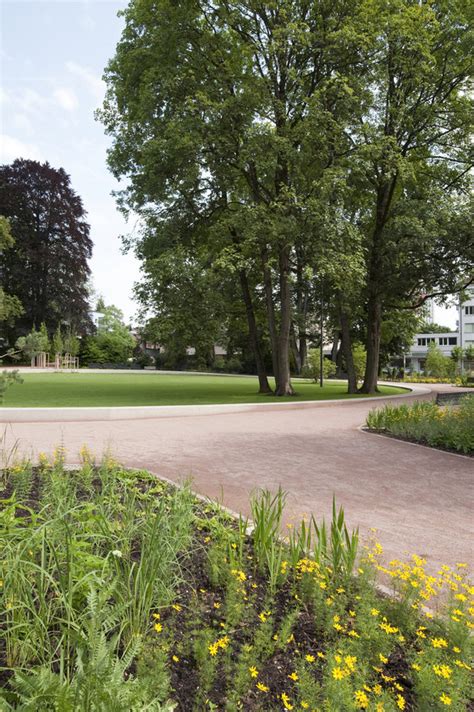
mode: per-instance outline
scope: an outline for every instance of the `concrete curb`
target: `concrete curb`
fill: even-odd
[[[395,395],[333,400],[302,401],[273,403],[250,403],[195,405],[151,406],[84,407],[49,408],[0,408],[0,423],[37,422],[71,422],[128,420],[199,416],[245,412],[263,412],[268,409],[309,409],[328,406],[329,404],[339,406],[348,406],[355,403],[366,402],[377,402],[430,394],[432,389],[426,387],[410,384],[408,392]],[[400,387],[399,383],[379,382],[383,385]]]

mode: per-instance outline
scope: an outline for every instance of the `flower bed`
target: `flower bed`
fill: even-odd
[[[417,402],[411,405],[393,406],[387,405],[379,409],[372,410],[367,417],[366,425],[371,430],[388,434],[416,442],[467,454],[471,454],[474,450],[474,396],[468,395],[461,399],[459,406],[440,406],[431,401]]]
[[[175,489],[144,472],[126,471],[109,461],[96,468],[85,451],[82,469],[65,472],[61,455],[35,469],[26,463],[14,465],[3,474],[0,521],[1,676],[0,708],[42,711],[223,710],[464,710],[469,708],[469,657],[473,590],[465,576],[465,564],[442,568],[435,577],[427,575],[424,561],[416,556],[408,563],[381,564],[381,546],[360,547],[357,532],[348,533],[343,512],[334,510],[331,524],[318,526],[314,520],[288,530],[287,541],[279,539],[285,494],[262,492],[252,502],[254,527],[250,534],[245,519],[233,520],[216,506],[196,499],[188,488]],[[381,596],[373,584],[379,569],[392,580],[397,596]],[[442,599],[440,617],[424,611],[426,602]]]

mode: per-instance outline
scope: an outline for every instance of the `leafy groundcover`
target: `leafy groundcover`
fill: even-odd
[[[61,451],[51,463],[43,457],[38,468],[21,462],[4,470],[0,486],[0,612],[0,710],[50,711],[235,710],[470,710],[470,647],[474,591],[467,581],[465,563],[443,568],[434,576],[427,575],[423,559],[383,564],[382,548],[375,541],[367,548],[359,545],[357,532],[348,533],[341,509],[327,526],[311,521],[288,529],[285,542],[280,537],[285,495],[281,492],[258,492],[252,500],[253,529],[245,519],[234,520],[216,505],[198,500],[187,487],[176,489],[145,472],[126,470],[108,459],[96,467],[85,450],[81,469],[65,471]],[[381,572],[393,582],[394,596],[381,596],[373,584]],[[435,616],[424,607],[429,603],[440,611]]]
[[[469,394],[461,399],[459,405],[441,406],[432,401],[421,401],[408,405],[394,406],[389,404],[379,409],[371,410],[367,417],[366,426],[370,430],[399,438],[467,455],[474,455],[474,395]]]

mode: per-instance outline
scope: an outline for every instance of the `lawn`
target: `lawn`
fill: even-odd
[[[472,652],[472,587],[463,561],[429,576],[422,558],[384,563],[382,549],[375,540],[367,549],[359,544],[358,533],[346,530],[343,511],[335,510],[327,527],[312,520],[288,528],[286,541],[280,539],[285,493],[257,492],[252,499],[253,530],[250,534],[246,519],[234,520],[216,505],[196,499],[188,487],[179,490],[142,471],[127,471],[109,460],[96,468],[84,447],[82,468],[65,472],[60,448],[51,463],[42,455],[37,469],[27,462],[12,463],[0,478],[0,709],[30,712],[173,712],[237,711],[268,712],[307,710],[314,712],[468,711],[471,688],[469,659]],[[396,596],[380,596],[374,584],[378,570],[389,576]],[[440,613],[435,616],[423,607],[437,602]]]
[[[355,398],[365,397],[360,395],[347,396],[345,381],[327,381],[322,389],[316,383],[300,379],[294,382],[297,396],[277,399],[273,396],[257,394],[258,383],[256,377],[210,376],[204,375],[169,375],[157,373],[141,373],[119,374],[53,373],[49,374],[23,374],[24,383],[11,386],[6,393],[3,405],[7,407],[46,407],[188,405],[235,403],[265,403],[286,401]],[[381,386],[381,395],[399,394],[404,390],[396,387]]]

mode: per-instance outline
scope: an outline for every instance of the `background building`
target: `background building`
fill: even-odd
[[[467,298],[458,306],[459,316],[457,323],[457,330],[443,333],[430,333],[416,334],[410,351],[407,353],[405,362],[407,371],[423,371],[427,354],[430,343],[435,343],[445,356],[450,356],[453,347],[460,346],[464,349],[474,345],[474,287],[471,287],[466,290]],[[432,319],[427,318],[428,323],[432,323]],[[432,305],[428,313],[432,314]]]

